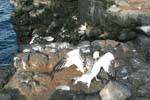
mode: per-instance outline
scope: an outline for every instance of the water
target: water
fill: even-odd
[[[11,63],[12,58],[17,51],[16,39],[16,35],[14,31],[13,30],[12,26],[10,22],[10,14],[12,10],[12,9],[9,3],[9,0],[0,0],[0,64],[6,64]]]

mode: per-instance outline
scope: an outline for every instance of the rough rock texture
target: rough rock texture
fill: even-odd
[[[19,44],[25,43],[29,43],[29,42],[34,34],[38,34],[41,36],[53,36],[55,39],[55,41],[67,41],[75,43],[78,41],[81,41],[87,39],[93,40],[94,39],[105,38],[109,38],[121,41],[125,41],[134,39],[135,38],[137,33],[135,32],[136,28],[136,26],[143,25],[150,25],[149,20],[150,22],[150,11],[147,9],[150,9],[150,2],[147,0],[142,0],[138,1],[134,0],[43,0],[37,0],[39,1],[33,0],[11,0],[10,2],[14,9],[12,14],[11,17],[11,22],[13,23],[15,31],[17,32],[17,39]],[[84,26],[86,27],[83,29],[79,28]]]
[[[0,88],[2,88],[6,83],[7,85],[7,83],[14,72],[14,68],[10,68],[13,66],[9,67],[11,66],[0,66]]]
[[[100,94],[102,98],[102,100],[125,100],[131,96],[131,93],[129,89],[124,87],[124,86],[121,85],[116,82],[114,82],[110,81],[101,91]]]
[[[150,98],[150,92],[149,94],[150,88],[150,83],[147,83],[147,84],[140,87],[138,91],[141,96]]]
[[[11,100],[11,96],[7,94],[0,93],[0,100]]]
[[[51,100],[57,100],[61,98],[61,100],[82,100],[80,99],[85,100],[101,100],[101,99],[98,94],[99,93],[94,93],[86,94],[82,92],[69,91],[61,90],[56,90],[52,96],[51,95]]]
[[[17,38],[19,46],[19,52],[14,59],[14,67],[16,68],[16,72],[7,84],[8,79],[8,75],[7,71],[0,70],[2,74],[0,77],[0,87],[4,87],[0,92],[0,98],[5,99],[8,94],[8,99],[17,100],[59,100],[63,99],[68,100],[100,100],[107,97],[99,96],[99,92],[107,87],[107,83],[111,80],[107,74],[103,71],[97,75],[102,80],[96,82],[94,78],[91,83],[90,88],[87,88],[84,83],[78,83],[77,85],[73,85],[73,77],[81,76],[81,72],[77,71],[75,65],[70,66],[70,67],[57,72],[56,72],[52,78],[51,72],[56,64],[60,61],[67,52],[74,48],[85,45],[90,44],[92,50],[96,51],[96,50],[100,51],[100,55],[101,55],[107,52],[112,52],[115,57],[115,61],[116,81],[111,83],[116,86],[114,88],[121,92],[117,93],[113,92],[117,97],[124,99],[131,95],[131,97],[127,100],[149,100],[149,88],[148,88],[150,80],[150,48],[149,50],[150,42],[150,38],[148,34],[138,28],[142,25],[150,25],[150,0],[9,0],[14,9],[11,15],[11,21],[17,34]],[[69,91],[56,90],[59,87],[63,85],[70,87]],[[131,94],[122,92],[122,85],[126,87],[131,90]],[[54,41],[47,41],[42,38],[48,36],[54,37]],[[37,37],[31,45],[31,41],[36,35]],[[120,93],[124,96],[119,95]],[[122,84],[121,86],[117,84]]]
[[[42,69],[48,69],[46,68],[48,64],[48,59],[49,61],[48,56],[38,53],[32,53],[30,54],[29,63],[30,67],[37,70],[39,69],[39,71],[41,71],[41,67],[42,65]]]
[[[85,84],[79,82],[78,84],[74,85],[73,84],[74,80],[73,82],[72,78],[77,77],[81,75],[81,72],[77,71],[76,70],[76,66],[72,65],[71,67],[63,69],[62,70],[55,73],[53,77],[52,76],[50,72],[51,72],[53,68],[64,55],[65,54],[70,50],[64,48],[57,51],[59,52],[51,52],[50,48],[48,53],[46,53],[44,49],[48,48],[50,47],[44,47],[45,48],[40,51],[35,51],[33,50],[29,52],[22,52],[15,56],[19,58],[19,59],[15,61],[14,65],[16,68],[16,72],[9,82],[5,85],[4,89],[8,91],[3,93],[9,94],[13,99],[16,94],[12,94],[12,90],[14,89],[18,91],[21,95],[17,95],[18,98],[24,98],[24,97],[28,100],[33,100],[31,99],[40,100],[48,100],[50,99],[55,100],[62,97],[58,97],[59,94],[71,100],[81,100],[79,99],[88,100],[96,100],[101,98],[97,92],[101,91],[110,80],[110,79],[106,73],[104,72],[99,73],[98,76],[101,80],[102,81],[98,81],[92,80],[90,87],[91,88],[87,88]],[[140,66],[145,64],[144,56],[139,53],[136,49],[134,44],[131,42],[123,43],[111,40],[94,40],[96,41],[88,42],[90,41],[85,41],[81,42],[78,46],[81,46],[90,43],[93,50],[99,50],[101,55],[107,52],[112,52],[116,58],[115,63],[116,76],[117,84],[123,84],[129,88],[133,94],[133,98],[137,97],[136,95],[140,96],[139,92],[137,92],[138,88],[136,87],[141,87],[143,84],[148,82],[149,80],[149,74],[148,65],[141,68],[142,67]],[[68,95],[64,96],[64,92],[56,92],[56,91],[59,86],[63,86],[64,85],[70,87],[69,93],[70,91],[71,95],[72,96]],[[115,85],[118,90],[122,92],[118,85],[117,86]],[[49,46],[50,46],[54,43],[50,43]],[[62,44],[60,44],[60,48],[62,46],[63,48]],[[42,44],[41,47],[43,47],[44,46]],[[17,100],[21,100],[19,99],[14,99]],[[144,72],[141,70],[145,70]],[[118,95],[117,93],[114,95]]]
[[[92,80],[90,87],[88,89],[84,83],[79,83],[73,86],[73,82],[72,78],[80,76],[81,72],[77,71],[75,66],[73,65],[68,68],[63,69],[57,72],[52,77],[51,72],[54,67],[66,53],[72,49],[72,47],[65,48],[64,44],[62,43],[55,47],[59,48],[64,47],[55,52],[50,48],[54,43],[50,43],[43,45],[37,44],[43,48],[38,51],[32,50],[28,52],[23,52],[16,55],[19,58],[15,61],[14,59],[14,65],[16,68],[16,72],[13,76],[0,92],[10,96],[11,99],[18,100],[26,100],[24,99],[31,100],[56,100],[60,99],[77,100],[100,100],[109,96],[100,96],[98,91],[103,91],[107,85],[110,80],[111,80],[106,73],[102,71],[98,76],[101,80],[101,81]],[[101,55],[107,52],[112,52],[115,57],[115,65],[114,65],[116,72],[116,82],[111,82],[117,91],[121,91],[119,93],[113,92],[115,96],[124,99],[130,95],[122,92],[122,85],[125,86],[131,90],[131,96],[128,100],[134,100],[142,98],[143,100],[149,98],[149,91],[147,87],[150,80],[149,76],[150,74],[149,67],[149,63],[147,63],[147,57],[142,54],[146,51],[137,49],[139,45],[134,43],[136,41],[129,41],[125,43],[107,39],[108,40],[96,40],[91,42],[89,41],[83,41],[77,45],[80,46],[90,44],[93,50],[99,50]],[[58,87],[63,86],[63,85],[67,86],[71,89],[68,92],[56,91]],[[70,94],[66,95],[63,93],[68,93]],[[45,52],[46,49],[50,52]],[[32,46],[29,48],[31,49],[34,47]],[[6,98],[3,95],[2,98]],[[48,47],[44,45],[49,45]],[[117,84],[122,84],[121,86]],[[120,95],[120,93],[123,94],[124,95]],[[61,95],[59,97],[56,95]],[[143,46],[145,45],[143,42]]]

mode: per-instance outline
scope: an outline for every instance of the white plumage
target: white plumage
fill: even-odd
[[[78,48],[79,49],[74,49],[67,53],[66,56],[64,56],[62,60],[55,66],[54,71],[57,71],[63,68],[65,68],[69,67],[74,64],[75,65],[77,66],[77,70],[82,72],[83,74],[85,72],[84,63],[84,56],[82,50]]]
[[[51,36],[46,36],[48,37],[41,37],[41,39],[51,42],[55,39]]]
[[[39,39],[40,38],[38,34],[34,34],[30,42],[29,43],[30,45],[34,43],[36,40],[37,39]]]
[[[83,74],[81,77],[76,78],[74,84],[76,84],[80,81],[87,84],[88,89],[91,83],[92,79],[96,77],[101,69],[102,68],[103,68],[105,72],[110,73],[109,66],[110,68],[111,62],[112,61],[114,60],[114,57],[112,53],[109,52],[105,54],[101,57],[95,62],[91,71],[91,72]]]
[[[99,54],[100,56],[99,51],[95,51],[93,54],[93,58],[95,61],[98,57],[99,59]]]

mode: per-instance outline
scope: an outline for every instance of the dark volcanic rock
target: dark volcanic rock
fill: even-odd
[[[140,98],[141,95],[143,99],[149,97],[148,88],[144,88],[146,87],[150,80],[149,75],[150,75],[149,64],[145,62],[145,56],[142,54],[146,52],[138,49],[139,44],[133,44],[136,43],[131,41],[125,42],[120,42],[112,40],[107,39],[105,40],[96,40],[91,42],[87,41],[80,42],[77,46],[70,45],[68,42],[64,42],[60,43],[56,42],[44,44],[37,43],[38,47],[39,46],[43,48],[39,51],[33,50],[26,52],[20,53],[14,57],[14,64],[16,68],[16,73],[5,86],[4,89],[11,89],[7,91],[9,91],[13,89],[17,89],[18,95],[5,92],[2,91],[2,93],[5,93],[11,96],[11,98],[22,98],[13,100],[25,100],[23,99],[32,100],[57,100],[60,98],[66,100],[66,99],[71,100],[101,100],[99,93],[99,91],[104,91],[108,87],[109,92],[112,97],[112,99],[119,100],[127,98],[132,94],[131,99],[136,98]],[[78,77],[82,75],[82,73],[76,70],[76,66],[74,65],[54,73],[52,78],[51,72],[56,64],[62,59],[67,52],[77,47],[82,47],[86,45],[91,45],[91,49],[94,51],[99,50],[101,55],[107,52],[111,52],[114,54],[115,58],[114,70],[116,71],[116,77],[113,82],[109,82],[111,79],[106,72],[101,72],[98,74],[98,78],[101,78],[101,81],[97,81],[93,79],[89,88],[85,84],[81,82],[75,85],[73,84],[74,82],[73,78]],[[64,92],[57,90],[61,86],[68,86],[70,89]],[[104,99],[109,96],[105,95],[101,97]],[[123,86],[127,86],[127,88],[131,89],[131,92],[127,89]],[[32,45],[29,47],[33,49],[35,47]]]
[[[0,100],[26,100],[26,97],[20,93],[17,89],[13,89],[7,88],[8,89],[5,88],[3,89],[0,90],[1,97],[0,95]]]
[[[56,90],[53,95],[52,95],[50,100],[61,100],[59,99],[64,100],[72,100],[73,94],[71,91],[57,90]]]
[[[78,92],[74,91],[70,91],[60,90],[56,90],[53,95],[52,95],[50,100],[60,100],[58,99],[65,100],[101,100],[100,95],[99,97],[98,93],[94,92],[96,93],[88,93],[90,94],[86,93]]]
[[[149,93],[150,89],[150,83],[147,83],[147,84],[140,87],[138,91],[139,95],[143,97],[147,97],[150,98],[150,91]]]
[[[45,1],[40,0],[36,1],[37,0],[11,0],[10,2],[14,9],[12,14],[11,17],[11,21],[17,34],[17,39],[19,44],[25,43],[29,43],[29,42],[34,34],[38,34],[40,36],[53,36],[55,39],[55,41],[67,41],[76,43],[77,41],[81,41],[86,39],[90,40],[99,39],[100,37],[107,38],[115,39],[123,41],[125,41],[133,39],[136,37],[136,32],[135,34],[134,30],[137,25],[141,25],[145,24],[149,25],[150,15],[149,8],[150,2],[148,1],[141,0],[138,2],[134,0],[100,0],[102,1],[94,0],[66,0],[68,1],[62,0],[43,0]],[[107,34],[107,36],[105,37],[101,36],[105,34]],[[127,29],[129,31],[124,31],[124,29],[126,30]],[[82,25],[82,30],[81,28]]]
[[[138,97],[140,98],[134,98],[130,100],[150,100],[150,98],[144,98]]]
[[[8,94],[6,94],[0,93],[0,100],[11,100],[11,96]]]
[[[0,75],[1,73],[0,78],[0,88],[3,88],[4,85],[7,84],[7,83],[9,80],[11,76],[12,74],[13,76],[14,70],[14,69],[10,67],[10,69],[8,66],[2,67],[1,65],[0,70]]]
[[[45,98],[47,97],[46,95],[48,94],[46,94],[48,91],[48,85],[49,85],[51,80],[51,76],[48,74],[41,73],[27,72],[16,72],[15,74],[9,82],[5,87],[6,88],[18,89],[21,93],[22,94],[24,95],[29,99],[33,98],[37,98],[37,94],[41,99],[42,97],[40,96],[45,96]],[[44,99],[42,100],[47,100],[47,99],[42,98]],[[45,94],[42,94],[43,93]]]

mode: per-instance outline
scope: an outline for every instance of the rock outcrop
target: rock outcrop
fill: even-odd
[[[100,93],[100,94],[102,98],[102,100],[125,100],[131,96],[131,92],[128,90],[130,89],[128,89],[124,86],[121,85],[116,82],[114,82],[110,81],[102,90]]]
[[[149,51],[150,42],[149,33],[141,29],[141,26],[150,26],[150,2],[146,0],[79,0],[9,0],[14,9],[11,16],[11,21],[16,32],[19,46],[19,53],[14,58],[14,68],[8,70],[1,68],[0,69],[1,76],[0,77],[0,98],[2,100],[82,100],[107,100],[126,100],[124,99],[133,100],[149,100],[150,98],[149,89],[150,77],[150,49]],[[83,75],[81,72],[76,70],[76,66],[74,64],[68,68],[63,69],[53,74],[51,73],[55,66],[64,56],[67,52],[75,48],[84,46],[82,45],[90,45],[93,51],[100,51],[100,56],[107,52],[113,53],[115,57],[115,62],[114,67],[116,74],[116,79],[111,79],[103,70],[96,76],[102,80],[100,82],[93,79],[89,88],[82,82],[75,85],[73,78]],[[34,42],[30,40],[35,40]]]
[[[82,74],[81,72],[76,70],[75,64],[68,68],[63,69],[57,72],[52,76],[50,72],[51,72],[53,68],[60,60],[69,50],[64,48],[58,51],[57,53],[53,52],[46,53],[44,52],[34,52],[36,51],[23,52],[17,55],[18,59],[19,60],[15,60],[16,73],[13,76],[4,87],[0,93],[4,93],[9,96],[13,99],[15,94],[11,92],[15,90],[19,92],[15,100],[21,100],[17,98],[20,98],[29,100],[33,99],[40,100],[55,100],[59,99],[70,100],[80,100],[81,98],[84,100],[91,100],[100,99],[105,100],[104,98],[109,97],[103,94],[107,91],[103,92],[105,88],[110,89],[113,87],[114,91],[109,94],[111,99],[115,97],[125,99],[129,97],[131,98],[137,98],[137,99],[141,96],[148,98],[148,95],[145,89],[146,86],[142,86],[149,81],[149,74],[148,65],[141,68],[141,65],[146,65],[145,57],[141,53],[136,50],[135,45],[131,42],[123,43],[111,40],[96,40],[91,42],[86,41],[79,44],[79,46],[86,45],[84,44],[90,43],[94,50],[99,50],[101,55],[107,52],[111,52],[114,54],[115,58],[116,82],[110,82],[110,79],[105,72],[99,73],[98,77],[101,77],[101,81],[93,80],[89,88],[83,83],[79,83],[75,85],[73,79],[75,77],[81,76]],[[126,92],[127,87],[132,92]],[[111,83],[112,87],[108,85]],[[62,89],[68,89],[66,90],[60,90]],[[100,91],[101,95],[98,95]],[[124,84],[123,85],[118,84]],[[116,93],[115,91],[116,88]]]
[[[81,41],[86,39],[91,40],[103,38],[103,39],[108,38],[117,40],[122,41],[132,40],[132,39],[136,38],[136,34],[137,29],[136,28],[137,26],[146,25],[150,25],[149,20],[150,22],[150,2],[148,1],[142,0],[138,1],[132,0],[43,0],[37,0],[39,1],[33,0],[26,0],[22,1],[18,0],[11,0],[10,2],[14,9],[12,14],[11,17],[11,22],[13,23],[15,31],[17,32],[17,39],[19,44],[22,43],[29,43],[29,42],[34,34],[38,34],[41,36],[53,36],[55,39],[55,41],[67,41],[71,42],[76,43],[76,41]]]

